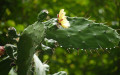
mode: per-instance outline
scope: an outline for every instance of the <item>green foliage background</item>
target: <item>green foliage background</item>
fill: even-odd
[[[119,32],[120,26],[120,0],[0,0],[0,45],[4,45],[9,42],[7,39],[6,35],[8,27],[15,27],[19,34],[20,33],[24,30],[25,26],[26,27],[30,24],[34,23],[37,19],[36,18],[40,10],[46,9],[49,11],[49,15],[47,19],[49,19],[53,17],[57,17],[57,15],[60,9],[65,9],[66,14],[71,17],[76,16],[84,17],[89,18],[92,20],[94,20],[99,23],[104,23],[114,28]],[[53,51],[44,51],[40,52],[40,58],[43,62],[47,60],[47,62],[50,66],[50,70],[49,73],[53,73],[64,70],[65,71],[69,74],[67,75],[119,75],[120,73],[120,47],[109,50],[109,52],[100,50],[98,50],[98,52],[93,51],[91,54],[90,51],[84,52],[86,51],[80,50],[79,52],[70,50],[68,51],[61,48],[57,48]]]

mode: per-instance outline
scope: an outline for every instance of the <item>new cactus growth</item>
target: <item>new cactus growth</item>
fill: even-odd
[[[8,32],[7,36],[8,38],[8,42],[12,44],[17,43],[18,40],[17,40],[19,36],[17,33],[15,28],[14,27],[10,27],[9,29],[8,27]]]
[[[16,29],[14,27],[10,27],[9,29],[8,27],[8,34],[9,38],[17,38],[18,36],[17,32],[16,34]]]
[[[5,46],[0,46],[0,58],[3,54],[4,55],[5,50],[4,47]]]
[[[14,38],[19,38],[19,40],[15,42],[9,42],[12,43],[17,43],[17,46],[12,45],[8,44],[5,46],[6,52],[8,56],[7,59],[0,62],[1,63],[5,61],[9,61],[6,64],[7,66],[8,65],[12,62],[17,60],[17,63],[18,69],[17,71],[18,75],[31,75],[31,67],[35,67],[34,74],[35,75],[45,75],[45,67],[44,70],[41,68],[43,65],[36,55],[35,54],[36,50],[40,47],[41,50],[49,50],[56,47],[57,46],[61,46],[66,49],[71,48],[89,50],[104,49],[112,48],[118,46],[119,40],[120,42],[120,37],[118,33],[113,29],[101,23],[96,23],[91,20],[86,19],[82,17],[65,17],[65,13],[61,18],[61,13],[60,13],[58,18],[53,18],[47,21],[43,22],[46,17],[47,17],[48,11],[44,10],[40,12],[38,16],[38,20],[33,24],[28,26],[23,32],[20,36],[18,36],[14,28],[9,29],[8,36],[9,39],[10,37],[13,41]],[[52,75],[66,75],[66,73],[64,72],[59,72],[55,74]],[[17,49],[17,59],[14,56],[14,52],[16,52]],[[32,66],[32,59],[33,57],[34,65],[35,66]],[[58,27],[58,25],[61,23],[62,27]],[[12,67],[11,67],[8,70],[9,72]],[[10,58],[13,58],[13,60],[8,59]],[[2,74],[7,75],[6,73],[2,73]],[[70,24],[66,26],[65,25],[65,24]],[[13,72],[12,69],[10,73]],[[36,65],[40,65],[39,67]],[[63,18],[63,22],[60,21],[62,21]],[[63,11],[62,13],[64,13]],[[1,47],[0,49],[1,51]],[[15,48],[16,50],[14,50]],[[4,65],[5,67],[5,63]],[[1,66],[0,68],[1,70]],[[67,23],[64,23],[65,22]],[[41,69],[43,70],[40,70]]]
[[[42,10],[38,15],[38,21],[42,22],[45,18],[46,19],[47,16],[49,12],[46,10]]]
[[[9,44],[6,44],[5,47],[6,53],[11,59],[15,59],[16,57],[15,58],[14,54],[17,50],[17,47],[13,45]]]

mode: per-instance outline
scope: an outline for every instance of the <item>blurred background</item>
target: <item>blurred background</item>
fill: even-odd
[[[59,14],[60,9],[65,9],[66,15],[72,17],[76,17],[76,16],[89,18],[90,20],[94,20],[99,23],[104,23],[115,29],[120,33],[119,31],[120,29],[120,0],[0,0],[0,45],[4,45],[7,43],[8,43],[6,36],[7,31],[8,27],[15,27],[18,33],[20,33],[29,25],[33,23],[37,20],[37,16],[40,11],[44,9],[48,10],[49,12],[48,20],[50,18],[57,17],[58,12]],[[50,64],[50,69],[49,73],[53,74],[59,71],[65,71],[69,74],[67,75],[120,75],[120,48],[118,47],[106,51],[98,50],[98,52],[94,51],[92,51],[92,54],[90,51],[86,51],[88,52],[82,50],[76,51],[70,50],[68,51],[61,48],[56,48],[54,52],[55,53],[48,51],[42,51],[40,54],[40,59],[44,62],[46,61],[49,66]]]

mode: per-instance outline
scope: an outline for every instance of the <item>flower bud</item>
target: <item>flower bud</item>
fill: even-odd
[[[5,50],[4,47],[5,46],[0,46],[0,58],[3,54],[4,55]]]

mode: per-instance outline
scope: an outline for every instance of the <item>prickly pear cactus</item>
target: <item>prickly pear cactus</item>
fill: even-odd
[[[101,23],[96,23],[90,20],[88,20],[82,17],[69,17],[67,18],[70,23],[71,26],[70,27],[66,29],[61,27],[62,28],[57,28],[57,19],[52,19],[46,22],[47,25],[46,26],[50,29],[47,29],[46,33],[46,37],[49,39],[53,39],[57,41],[59,44],[61,46],[65,48],[69,48],[84,49],[88,49],[86,50],[91,49],[89,50],[93,49],[104,48],[102,49],[107,48],[112,48],[117,46],[119,42],[120,38],[119,34],[113,29],[109,27],[108,26]]]
[[[20,38],[18,45],[18,61],[17,62],[19,67],[18,68],[18,75],[21,75],[22,72],[22,75],[27,75],[28,69],[30,67],[30,63],[32,59],[34,52],[35,54],[35,48],[38,47],[36,46],[40,44],[43,38],[45,33],[45,28],[43,23],[42,25],[42,23],[38,21],[39,22],[37,22],[32,25],[31,25],[25,29],[23,33]]]
[[[33,24],[27,27],[22,34],[19,41],[17,47],[18,45],[18,59],[17,57],[18,61],[17,59],[18,71],[18,75],[28,75],[31,61],[34,53],[35,53],[35,48],[40,44],[44,37],[45,33],[45,25],[40,21],[43,20],[43,15],[44,17],[45,12],[41,11],[43,12],[40,12],[39,16],[38,21],[37,21]],[[40,17],[41,14],[42,17]]]
[[[38,16],[38,20],[33,24],[28,26],[23,32],[20,36],[16,32],[15,28],[9,28],[8,35],[7,35],[9,43],[4,46],[0,46],[0,56],[2,56],[5,54],[6,54],[6,58],[5,56],[1,61],[0,59],[0,74],[5,75],[6,75],[9,73],[10,75],[14,74],[16,75],[16,72],[17,72],[18,75],[46,75],[46,73],[44,72],[48,71],[48,66],[44,64],[42,64],[38,57],[35,55],[34,55],[36,51],[35,50],[40,47],[40,50],[49,50],[55,48],[56,46],[60,46],[64,48],[73,48],[78,49],[93,50],[101,48],[102,49],[110,49],[117,46],[120,40],[120,37],[116,30],[113,29],[101,23],[96,23],[90,20],[86,19],[82,17],[67,17],[67,20],[65,16],[60,17],[58,16],[59,19],[55,18],[53,18],[45,22],[43,22],[46,17],[47,17],[48,11],[44,10],[40,12]],[[60,72],[56,73],[51,75],[65,75],[68,73],[64,72]],[[65,14],[62,9],[62,13],[59,13],[59,15],[63,13],[64,14]],[[32,74],[30,71],[30,70],[34,71]],[[34,63],[35,64],[32,64],[32,60]],[[67,26],[63,26],[66,24],[67,24]],[[17,71],[14,71],[14,69],[17,70]],[[18,69],[16,67],[17,64]],[[35,68],[34,69],[34,70],[31,69]],[[15,45],[10,45],[13,44]],[[17,59],[17,63],[16,62]]]
[[[39,45],[42,49],[48,50],[46,49],[52,49],[49,47],[55,47],[53,44],[57,43],[64,48],[68,48],[83,49],[90,50],[95,49],[93,50],[100,48],[104,49],[105,48],[110,48],[110,49],[117,46],[120,40],[120,37],[118,33],[113,29],[109,27],[108,26],[101,23],[96,23],[94,22],[81,17],[67,17],[67,20],[65,19],[67,22],[67,24],[69,20],[70,26],[71,27],[62,28],[58,23],[58,22],[57,18],[53,18],[45,22],[42,22],[45,18],[48,13],[46,11],[42,11],[39,15],[38,17],[38,21],[37,21],[33,24],[28,26],[21,35],[20,38],[19,42],[17,44],[18,49],[17,53],[18,55],[17,57],[18,75],[29,75],[30,73],[31,62],[36,49]],[[38,71],[39,67],[36,67],[36,71]],[[34,56],[34,60],[35,59],[38,57]],[[46,40],[43,38],[47,38]],[[36,61],[35,65],[37,63]],[[39,73],[40,72],[36,73],[39,74]],[[41,45],[43,46],[40,46]]]

